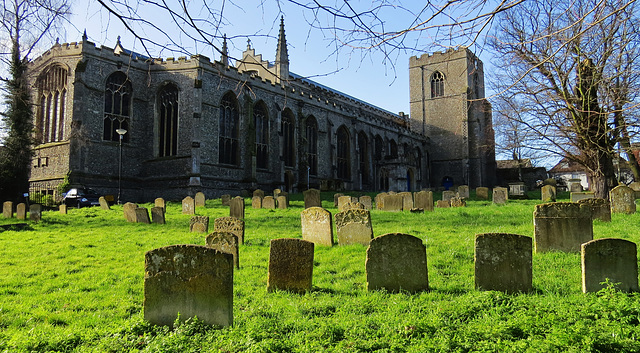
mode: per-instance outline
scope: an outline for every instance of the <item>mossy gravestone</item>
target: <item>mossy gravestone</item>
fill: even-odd
[[[12,218],[13,216],[13,202],[9,201],[5,201],[3,204],[3,217],[6,218]]]
[[[235,234],[228,232],[214,232],[207,235],[206,240],[206,246],[223,252],[228,253],[233,255],[234,263],[235,267],[239,270],[239,251],[238,238]]]
[[[144,302],[144,319],[152,324],[159,325],[172,326],[179,314],[180,320],[196,317],[203,322],[210,325],[229,326],[233,325],[233,255],[213,249],[196,245],[174,245],[148,251],[145,255]]]
[[[402,192],[398,193],[402,198],[402,210],[404,211],[408,211],[414,207],[413,193],[409,192]]]
[[[191,214],[191,215],[195,214],[195,202],[193,198],[189,196],[186,196],[182,201],[182,214]]]
[[[227,194],[221,196],[221,202],[223,206],[229,206],[229,203],[231,199],[231,195]]]
[[[252,208],[254,209],[258,209],[262,208],[262,198],[259,196],[253,196],[252,199]]]
[[[469,186],[467,185],[460,185],[457,189],[458,196],[462,198],[468,199],[470,195],[469,190]]]
[[[262,201],[262,208],[267,209],[275,209],[275,199],[271,196],[265,196]]]
[[[403,201],[403,197],[397,194],[389,194],[383,198],[383,210],[386,211],[394,212],[398,212],[402,211]]]
[[[152,208],[151,209],[151,218],[153,223],[158,224],[164,224],[166,223],[165,218],[165,211],[163,207],[159,207],[157,206]]]
[[[416,192],[414,195],[414,207],[416,208],[420,208],[426,211],[434,211],[433,192],[429,191],[419,191],[421,192]]]
[[[610,192],[611,213],[617,213],[632,214],[636,212],[635,197],[635,193],[632,189],[624,185],[620,185],[613,188]]]
[[[124,216],[128,223],[129,222],[136,222],[136,211],[137,205],[134,203],[128,202],[123,205],[123,212]]]
[[[340,211],[344,211],[345,209],[345,205],[346,205],[351,202],[351,196],[340,196],[338,199],[338,210]]]
[[[333,235],[332,218],[330,212],[320,207],[310,207],[301,212],[301,221],[302,235],[303,239],[314,243],[315,244],[329,246],[333,246]]]
[[[593,240],[593,232],[591,208],[583,204],[568,202],[556,202],[536,205],[534,213],[534,226],[535,248],[535,252],[543,252],[555,250],[569,252],[579,252],[581,244]]]
[[[530,237],[515,234],[487,233],[476,235],[474,256],[475,272],[475,288],[479,290],[491,290],[502,291],[507,293],[528,292],[532,291],[532,241]]]
[[[488,200],[489,198],[489,188],[485,187],[477,187],[476,190],[476,198],[479,200]]]
[[[381,210],[385,209],[384,208],[384,198],[389,195],[388,193],[384,192],[376,195],[374,200],[376,205],[376,209]]]
[[[244,230],[245,225],[243,220],[233,217],[221,217],[214,220],[214,231],[223,232],[230,232],[236,235],[240,244],[244,244]]]
[[[358,202],[362,204],[366,210],[371,210],[372,208],[372,201],[371,197],[367,195],[364,195],[359,198]]]
[[[616,284],[616,288],[622,291],[629,292],[634,292],[638,291],[638,277],[637,248],[635,243],[622,239],[604,238],[587,242],[581,245],[582,277],[582,289],[584,293],[591,292],[596,292],[606,287],[603,283],[608,279],[610,284]]]
[[[450,201],[454,196],[455,198],[456,194],[454,191],[448,190],[446,190],[442,192],[442,200],[445,201]]]
[[[542,202],[555,202],[556,200],[556,187],[555,187],[551,185],[544,185],[541,189],[541,196]]]
[[[336,233],[339,245],[344,245],[357,244],[368,245],[373,237],[373,232],[371,224],[370,212],[363,209],[350,209],[343,212],[340,212],[335,215]]]
[[[508,199],[508,190],[505,188],[501,187],[497,187],[493,189],[492,199],[494,204],[500,205],[504,205]]]
[[[429,289],[427,263],[426,247],[420,239],[409,234],[391,233],[374,238],[367,249],[366,264],[367,290],[385,289],[391,292],[405,291],[410,292],[417,292]]]
[[[244,219],[245,215],[245,206],[244,199],[241,197],[236,197],[231,200],[230,201],[230,215],[231,217],[235,217],[240,219]]]
[[[611,211],[610,204],[607,200],[600,198],[590,198],[588,199],[584,199],[577,202],[580,204],[588,205],[592,211],[592,216],[593,220],[598,219],[604,222],[611,222]]]
[[[334,207],[338,207],[339,206],[338,201],[340,197],[344,196],[344,194],[342,193],[338,193],[334,194]]]
[[[304,199],[304,204],[305,208],[316,207],[322,207],[320,191],[316,189],[309,189],[305,191],[303,191]]]
[[[209,217],[207,216],[192,216],[190,220],[189,231],[192,232],[207,233],[208,231],[209,221]]]
[[[38,204],[31,204],[29,208],[29,212],[30,216],[29,217],[31,221],[38,222],[42,219],[42,205]]]
[[[285,290],[297,293],[304,293],[310,291],[312,287],[312,275],[313,269],[314,247],[313,243],[305,240],[288,238],[271,240],[268,271],[267,285],[267,289],[270,293],[275,290]]]

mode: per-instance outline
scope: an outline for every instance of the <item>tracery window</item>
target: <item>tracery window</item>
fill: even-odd
[[[308,166],[310,175],[317,175],[317,150],[318,130],[318,126],[314,116],[309,116],[306,121],[306,130],[307,162]]]
[[[359,154],[358,152],[359,160],[359,171],[361,175],[361,181],[364,185],[369,183],[369,165],[368,138],[364,132],[360,132],[358,135],[358,146]]]
[[[64,139],[65,108],[67,77],[67,71],[63,66],[54,65],[43,72],[39,78],[37,83],[39,99],[39,106],[37,110],[36,121],[36,139],[43,143],[59,141]]]
[[[121,129],[129,130],[130,111],[132,88],[131,82],[123,72],[118,71],[110,75],[107,80],[105,90],[104,126],[103,133],[103,140],[112,141],[119,141],[119,136],[116,130]],[[122,142],[127,143],[129,140],[130,132],[126,132],[123,136]]]
[[[268,146],[269,140],[269,121],[265,105],[262,101],[255,104],[253,111],[256,137],[255,135],[256,151],[256,167],[262,169],[268,169],[269,150]]]
[[[220,104],[219,127],[219,163],[234,165],[239,165],[239,141],[239,116],[237,99],[232,92],[229,92],[223,96]]]
[[[159,114],[159,127],[158,131],[159,135],[159,157],[170,156],[175,156],[177,153],[178,131],[178,114],[179,110],[178,101],[178,88],[173,84],[168,84],[163,87],[158,96]]]
[[[340,179],[350,179],[350,150],[349,135],[347,129],[343,126],[338,129],[337,134],[337,177]]]
[[[444,95],[444,83],[445,79],[443,74],[437,71],[432,74],[431,79],[431,96],[432,98],[439,97]]]
[[[384,147],[384,142],[380,135],[376,135],[375,138],[375,144],[374,149],[375,147],[375,152],[374,156],[376,161],[381,161],[384,156],[383,157]]]
[[[286,109],[282,115],[282,122],[283,144],[283,155],[284,163],[286,167],[295,167],[295,144],[294,140],[295,128],[293,114],[290,110]]]

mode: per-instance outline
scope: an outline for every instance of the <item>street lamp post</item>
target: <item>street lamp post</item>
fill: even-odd
[[[116,129],[117,134],[118,132],[119,138],[119,155],[118,176],[118,191],[117,204],[121,204],[120,197],[121,199],[121,182],[122,160],[122,146],[123,136],[127,133],[126,129],[119,128],[121,129]]]

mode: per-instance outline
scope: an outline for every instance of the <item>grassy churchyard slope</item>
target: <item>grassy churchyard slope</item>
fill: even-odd
[[[505,206],[496,206],[486,201],[468,201],[466,208],[439,209],[425,214],[370,212],[375,236],[393,232],[407,233],[423,239],[426,245],[431,291],[412,295],[366,291],[365,247],[358,245],[315,248],[313,292],[303,295],[284,292],[266,293],[269,243],[271,239],[285,237],[301,238],[300,213],[303,209],[302,195],[292,195],[291,208],[284,210],[253,210],[247,198],[245,244],[240,250],[240,270],[234,273],[234,326],[220,329],[205,326],[195,320],[180,323],[174,328],[154,327],[143,321],[144,252],[155,248],[175,244],[205,244],[205,234],[188,233],[189,215],[182,215],[179,203],[168,203],[166,225],[126,223],[120,205],[108,211],[98,208],[70,209],[68,216],[52,211],[44,212],[42,221],[26,229],[0,231],[0,352],[209,352],[439,352],[443,351],[530,352],[570,351],[575,352],[640,351],[640,295],[615,292],[611,287],[596,294],[581,293],[580,254],[555,253],[533,254],[533,293],[509,295],[498,292],[474,290],[474,234],[489,232],[515,233],[533,237],[532,214],[536,200],[511,201]],[[628,216],[614,214],[612,223],[594,222],[594,238],[617,237],[640,243],[640,213]],[[197,208],[197,214],[213,217],[228,216],[229,209],[218,200],[207,200],[206,208]],[[332,194],[323,193],[323,206],[335,214]],[[0,218],[0,225],[19,222]]]

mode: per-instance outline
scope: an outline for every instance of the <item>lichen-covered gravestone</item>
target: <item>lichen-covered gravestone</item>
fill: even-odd
[[[344,210],[345,205],[351,202],[351,196],[340,196],[338,199],[338,210],[340,211],[344,211],[345,209]]]
[[[390,194],[386,196],[382,199],[383,205],[383,210],[386,211],[394,212],[398,212],[402,211],[403,201],[403,197],[397,194]]]
[[[35,222],[39,222],[42,218],[42,205],[38,204],[31,204],[29,208],[30,220]]]
[[[194,199],[195,207],[204,207],[205,205],[206,199],[204,193],[200,192],[197,192],[195,195]]]
[[[461,197],[456,196],[450,199],[450,206],[453,207],[466,207],[466,201],[465,199]]]
[[[551,185],[544,185],[541,189],[541,196],[542,202],[555,202],[556,200],[556,187],[555,187]]]
[[[245,206],[244,199],[241,197],[236,197],[231,200],[230,201],[230,215],[231,217],[235,217],[240,219],[244,219],[245,215]]]
[[[190,220],[189,230],[192,232],[207,233],[208,231],[209,221],[209,217],[207,216],[192,216]]]
[[[363,209],[351,209],[335,214],[336,233],[339,246],[340,245],[359,244],[368,245],[373,237],[373,232],[371,223],[370,212]]]
[[[475,288],[479,290],[495,290],[509,293],[528,292],[532,291],[532,238],[515,234],[487,233],[476,235],[474,259],[475,267]]]
[[[582,277],[582,289],[584,293],[591,292],[596,292],[606,287],[603,283],[607,280],[612,284],[616,284],[616,288],[622,291],[629,292],[638,292],[638,277],[637,248],[635,243],[624,239],[604,238],[590,241],[581,245]]]
[[[264,198],[265,194],[263,190],[259,189],[256,189],[252,194],[253,197],[260,197],[261,199]]]
[[[579,202],[580,200],[589,199],[595,198],[595,193],[593,192],[571,192],[570,195],[570,201],[573,202]]]
[[[485,187],[477,187],[476,190],[476,198],[479,200],[488,200],[489,198],[489,188]]]
[[[420,208],[426,211],[434,211],[433,192],[431,191],[419,191],[414,194],[414,208]]]
[[[446,190],[442,192],[442,200],[445,201],[450,201],[451,199],[452,198],[456,196],[456,194],[454,191],[448,190]]]
[[[587,205],[577,203],[565,202],[556,202],[536,205],[534,213],[534,232],[535,250],[537,253],[555,250],[567,252],[579,252],[581,244],[593,240],[593,232],[591,208]]]
[[[304,199],[304,206],[305,208],[316,207],[322,207],[320,192],[319,190],[315,189],[309,189],[305,191],[303,191]]]
[[[408,211],[415,207],[414,206],[413,194],[410,192],[401,192],[397,194],[403,197],[402,206],[402,210],[404,211]]]
[[[214,231],[219,232],[230,232],[234,234],[238,237],[239,244],[244,244],[245,225],[243,220],[233,217],[221,217],[214,220]]]
[[[617,213],[632,214],[636,212],[635,197],[635,193],[632,189],[628,187],[623,185],[619,185],[614,188],[610,191],[610,195],[611,213]]]
[[[469,186],[467,185],[460,185],[459,187],[458,185],[457,192],[459,197],[462,198],[468,199],[470,195],[469,190]]]
[[[372,290],[385,289],[391,292],[407,291],[412,293],[429,289],[427,263],[426,248],[421,239],[408,234],[396,233],[390,233],[378,237],[372,240],[367,250],[366,263],[367,289]]]
[[[165,217],[165,211],[163,207],[159,207],[157,206],[151,208],[151,215],[152,223],[159,224],[166,224]]]
[[[186,196],[182,201],[182,214],[191,214],[191,215],[195,214],[195,202],[193,198],[189,196]]]
[[[328,211],[320,207],[310,207],[301,212],[301,219],[302,235],[303,239],[314,243],[315,244],[329,246],[333,246],[333,231],[331,213]]]
[[[299,293],[304,293],[310,291],[312,287],[312,280],[314,249],[314,243],[300,239],[283,238],[285,239],[271,239],[268,272],[267,285],[267,289],[270,293],[275,290],[284,290]]]
[[[6,218],[12,218],[13,216],[13,202],[9,201],[5,201],[3,204],[3,217]]]
[[[258,196],[253,196],[252,199],[252,208],[254,209],[258,209],[262,208],[262,198]]]
[[[196,245],[174,245],[148,251],[145,255],[144,302],[144,319],[152,324],[159,325],[172,326],[179,314],[181,320],[196,317],[203,322],[210,325],[229,326],[233,325],[233,255],[213,249]]]
[[[271,196],[265,196],[262,201],[262,208],[267,209],[275,209],[275,199]]]
[[[220,232],[216,231],[208,234],[205,240],[206,242],[206,246],[223,252],[232,254],[234,259],[234,264],[237,269],[239,269],[239,251],[238,238],[235,234],[228,232]]]
[[[504,205],[508,199],[508,190],[505,188],[501,187],[497,187],[493,189],[493,197],[492,199],[494,204],[500,205]]]
[[[338,207],[338,203],[339,197],[344,196],[346,196],[342,193],[335,193],[334,196],[334,207]]]
[[[389,195],[388,193],[384,192],[376,195],[374,200],[376,205],[376,209],[381,210],[385,209],[384,208],[384,198]]]
[[[221,196],[221,202],[223,206],[229,206],[229,203],[231,199],[231,195],[227,194]]]
[[[123,205],[123,212],[124,216],[128,223],[129,222],[136,222],[136,215],[135,211],[137,207],[138,206],[134,203],[128,202]]]
[[[26,204],[24,203],[19,203],[16,207],[16,218],[20,220],[25,220],[26,218],[27,211],[26,210]]]
[[[449,200],[438,200],[437,199],[435,208],[450,208],[451,206],[451,201]]]
[[[136,219],[136,223],[143,223],[150,224],[150,220],[149,215],[147,208],[143,207],[137,207],[135,210]]]
[[[588,205],[591,208],[593,220],[598,219],[604,222],[611,222],[611,209],[610,204],[607,200],[600,198],[590,198],[588,199],[584,199],[577,202],[580,204]]]
[[[372,208],[372,201],[371,197],[367,195],[364,195],[359,198],[358,202],[362,204],[366,210],[371,210]]]

